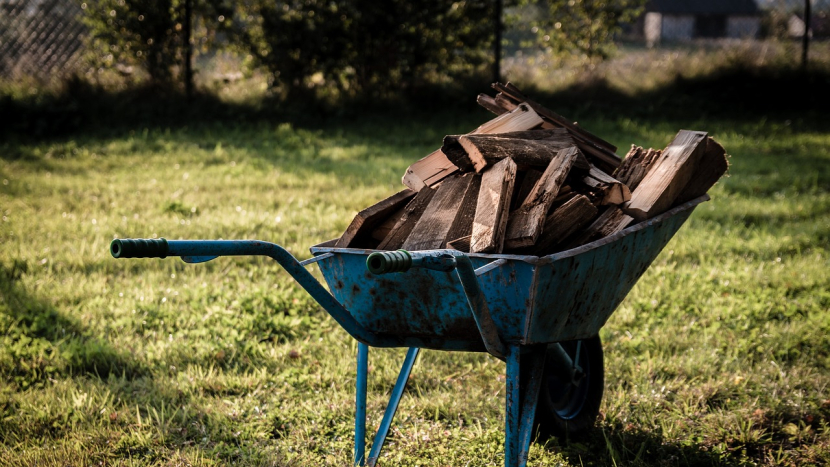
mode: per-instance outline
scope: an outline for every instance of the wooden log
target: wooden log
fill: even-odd
[[[544,225],[545,218],[551,205],[555,199],[578,155],[579,150],[574,146],[558,151],[521,206],[509,216],[507,231],[505,238],[505,248],[514,249],[534,245]]]
[[[514,194],[511,200],[511,212],[519,208],[530,193],[535,185],[542,176],[542,172],[534,169],[531,169],[519,172],[517,176],[517,188],[514,189]]]
[[[509,207],[515,181],[517,167],[511,158],[505,158],[482,174],[481,185],[478,196],[475,217],[473,223],[470,252],[484,252],[501,253],[503,246]]]
[[[457,239],[463,237],[469,237],[472,233],[472,228],[475,217],[478,196],[480,189],[482,176],[479,174],[468,174],[472,179],[464,195],[454,221],[446,236],[447,240]]]
[[[517,107],[519,103],[513,101],[502,93],[498,93],[494,98],[494,102],[500,107],[509,111]]]
[[[489,111],[496,115],[500,115],[508,111],[497,104],[494,98],[488,95],[484,94],[479,94],[477,98],[477,103],[484,108]]]
[[[426,186],[406,205],[403,216],[398,221],[386,237],[380,243],[377,248],[383,250],[395,250],[400,249],[403,244],[435,194],[435,190]]]
[[[429,155],[412,164],[407,170],[402,178],[402,184],[418,192],[423,186],[433,186],[444,178],[459,170],[439,149]],[[503,114],[473,130],[472,134],[481,134],[502,133],[527,130],[540,126],[543,122],[542,118],[527,105],[520,105],[514,111]]]
[[[389,216],[374,229],[371,234],[372,238],[379,242],[383,241],[390,232],[405,213],[405,206],[400,209]]]
[[[392,213],[406,205],[415,195],[415,191],[409,189],[405,189],[369,207],[364,209],[357,214],[335,245],[336,248],[370,247],[365,243],[372,237],[372,231]]]
[[[576,194],[546,217],[545,223],[540,236],[536,243],[527,250],[526,254],[541,256],[555,252],[555,247],[574,233],[583,228],[595,218],[598,212],[597,208],[592,204],[587,196]]]
[[[631,192],[627,186],[597,168],[592,166],[586,175],[581,180],[585,185],[595,190],[601,194],[600,205],[605,205],[612,204],[617,205],[625,203],[631,199]]]
[[[634,218],[628,215],[619,206],[610,206],[583,231],[576,234],[573,238],[569,239],[565,242],[564,250],[575,248],[584,244],[595,241],[623,230],[634,222]]]
[[[627,154],[618,168],[613,172],[612,176],[629,187],[631,191],[635,190],[653,164],[661,155],[663,151],[650,148],[646,150],[640,146],[632,145],[631,149]]]
[[[468,235],[463,237],[452,240],[447,243],[447,248],[454,249],[466,253],[470,253],[470,248],[472,235]]]
[[[727,172],[729,165],[725,149],[711,137],[708,137],[705,150],[697,169],[690,180],[678,196],[673,204],[676,205],[686,202],[703,195]]]
[[[412,251],[436,249],[443,247],[446,243],[447,235],[455,220],[461,204],[474,176],[468,173],[447,177],[437,188],[435,194],[403,244],[401,248]]]
[[[475,171],[479,172],[507,157],[511,157],[518,166],[524,168],[543,168],[547,167],[562,147],[562,143],[555,140],[534,140],[503,138],[493,135],[465,135],[458,139],[459,144],[463,147]]]
[[[468,156],[466,151],[459,141],[462,136],[471,136],[476,138],[481,136],[492,137],[529,140],[543,140],[550,145],[560,149],[576,144],[569,132],[563,128],[558,128],[554,129],[543,129],[509,132],[490,135],[448,135],[444,137],[441,150],[452,163],[462,172],[473,170],[472,162]],[[517,164],[521,165],[518,161],[514,159]],[[585,167],[587,170],[587,159]]]
[[[526,103],[530,106],[541,116],[546,120],[558,126],[567,128],[578,138],[584,140],[601,149],[616,158],[616,165],[619,165],[619,157],[615,154],[617,149],[614,145],[591,133],[529,98],[520,91],[512,83],[508,82],[507,84],[495,83],[491,87],[500,92],[502,96],[510,99],[515,103]]]
[[[670,208],[694,174],[705,151],[708,133],[697,131],[681,130],[648,172],[632,195],[631,199],[625,208],[627,214],[638,220],[645,220],[661,213]]]

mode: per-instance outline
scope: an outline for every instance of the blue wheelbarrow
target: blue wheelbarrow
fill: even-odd
[[[277,244],[260,241],[117,239],[110,244],[111,254],[117,258],[180,256],[186,263],[200,263],[222,256],[255,255],[272,257],[358,342],[354,465],[376,465],[419,349],[486,352],[506,362],[505,467],[525,467],[534,426],[554,435],[575,434],[590,428],[598,415],[604,382],[602,346],[598,334],[604,323],[699,203],[709,200],[707,194],[603,239],[544,257],[491,254],[467,254],[454,250],[412,251],[376,251],[333,247],[334,240],[310,248],[313,257],[301,262]],[[368,456],[366,452],[366,411],[368,347],[408,347],[408,351]],[[317,262],[327,284],[328,290],[304,267]]]

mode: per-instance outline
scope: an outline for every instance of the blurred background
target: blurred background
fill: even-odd
[[[635,95],[684,80],[738,73],[731,84],[755,77],[794,78],[794,73],[827,74],[830,1],[766,0],[697,1],[635,0],[548,2],[498,0],[484,1],[375,2],[356,0],[286,2],[179,0],[150,1],[134,0],[0,0],[0,92],[5,110],[19,113],[48,105],[54,117],[89,119],[79,107],[90,107],[81,96],[121,93],[143,89],[153,90],[136,97],[142,101],[160,96],[168,106],[171,95],[194,96],[257,108],[267,101],[269,109],[286,102],[314,102],[316,110],[343,112],[347,102],[439,104],[443,107],[459,102],[472,102],[471,97],[495,80],[511,80],[525,87],[548,92],[564,91],[577,102]],[[791,107],[804,93],[783,96],[780,103]],[[17,129],[30,130],[27,123],[14,118]],[[726,84],[718,84],[724,94],[735,96]],[[79,124],[60,120],[57,128]],[[120,109],[128,114],[133,105]]]

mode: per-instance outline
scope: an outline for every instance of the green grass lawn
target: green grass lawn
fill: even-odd
[[[468,131],[490,117],[480,110],[467,115],[415,120],[374,118],[310,128],[274,123],[100,132],[52,142],[0,144],[0,465],[83,465],[351,465],[356,343],[269,259],[226,258],[191,266],[176,259],[115,260],[108,253],[109,242],[115,237],[262,239],[283,245],[300,258],[309,258],[308,247],[339,235],[357,211],[398,190],[404,168],[439,145],[444,134]],[[721,180],[643,276],[601,332],[605,350],[606,384],[599,425],[586,440],[541,439],[531,447],[530,465],[810,465],[830,462],[830,134],[826,122],[758,119],[743,121],[604,118],[580,118],[580,125],[619,145],[621,154],[632,144],[663,148],[679,129],[707,130],[731,155],[730,176]],[[418,360],[382,456],[383,466],[503,466],[504,363],[488,355],[424,350]],[[370,351],[369,427],[376,427],[405,352],[397,349]]]

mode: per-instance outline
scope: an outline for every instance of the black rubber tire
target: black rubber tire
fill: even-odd
[[[580,437],[592,429],[597,419],[604,390],[604,366],[602,345],[598,335],[588,339],[560,343],[571,358],[575,358],[578,343],[582,342],[578,362],[585,373],[577,386],[571,381],[564,381],[554,369],[555,360],[549,351],[546,361],[535,419],[541,435],[568,439]]]

